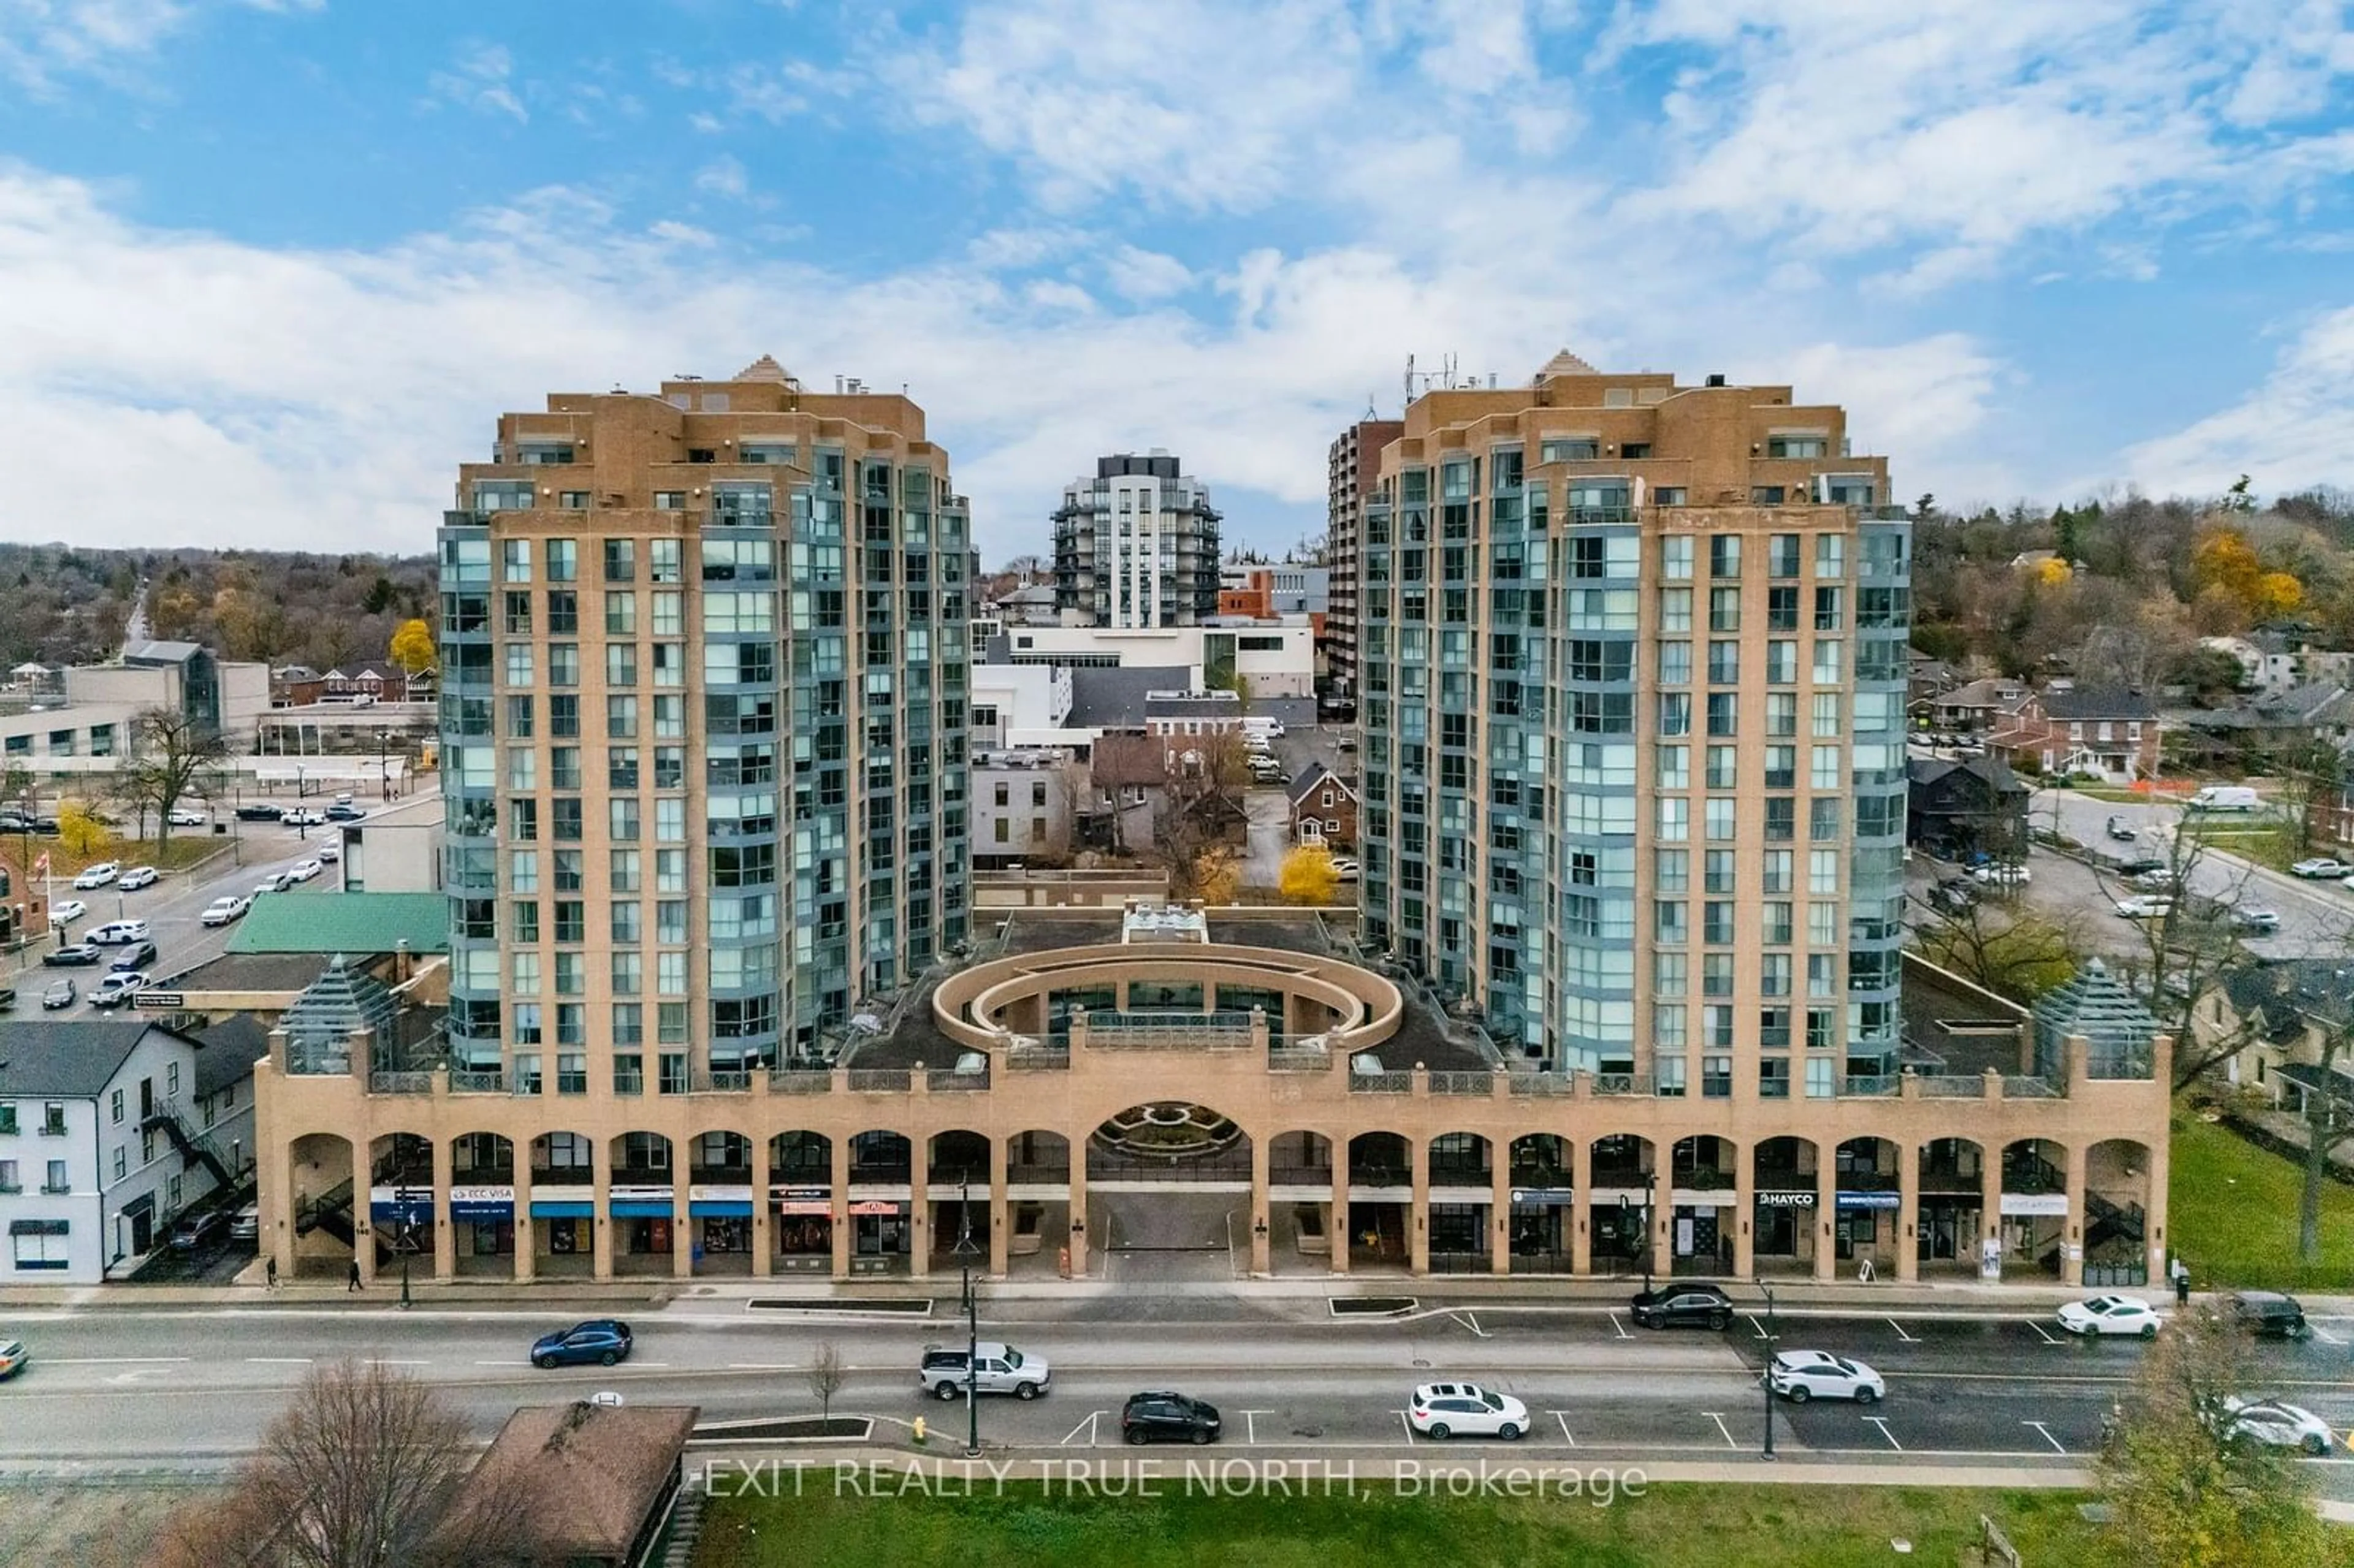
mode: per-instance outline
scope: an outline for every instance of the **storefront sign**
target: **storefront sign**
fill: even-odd
[[[832,1213],[831,1192],[826,1187],[776,1185],[770,1187],[770,1200],[776,1213],[791,1216],[824,1216]]]
[[[1575,1203],[1575,1190],[1567,1187],[1541,1187],[1537,1188],[1515,1188],[1511,1190],[1511,1200],[1513,1204],[1530,1206],[1567,1206]]]
[[[673,1198],[674,1189],[669,1186],[644,1186],[615,1184],[610,1188],[610,1197],[615,1201],[667,1202]]]
[[[609,1211],[615,1218],[669,1218],[673,1216],[673,1189],[667,1186],[635,1186],[615,1185],[609,1190]]]
[[[2019,1193],[2004,1192],[2000,1198],[2000,1213],[2004,1216],[2064,1216],[2070,1211],[2066,1193]]]
[[[514,1190],[512,1185],[452,1186],[449,1196],[452,1219],[463,1221],[491,1221],[511,1219],[514,1213]]]
[[[421,1224],[429,1224],[433,1216],[433,1192],[430,1187],[381,1185],[371,1188],[370,1217],[379,1223]]]
[[[1842,1210],[1896,1210],[1902,1205],[1902,1193],[1892,1192],[1840,1192],[1837,1196],[1837,1206]]]
[[[849,1204],[850,1215],[862,1217],[894,1216],[901,1214],[907,1205],[889,1201],[863,1200]]]
[[[1816,1205],[1817,1194],[1811,1191],[1759,1191],[1755,1197],[1758,1206],[1786,1208],[1810,1208]]]
[[[753,1190],[749,1184],[713,1184],[699,1183],[689,1186],[690,1202],[733,1202],[748,1204],[751,1202]]]

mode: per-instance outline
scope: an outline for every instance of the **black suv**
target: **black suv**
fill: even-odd
[[[1155,1441],[1180,1441],[1200,1446],[1217,1441],[1222,1428],[1221,1416],[1214,1405],[1173,1392],[1144,1392],[1130,1395],[1123,1408],[1119,1423],[1124,1441],[1132,1446]]]
[[[1637,1323],[1647,1328],[1690,1327],[1721,1330],[1728,1325],[1734,1314],[1734,1303],[1723,1290],[1713,1285],[1702,1284],[1663,1287],[1638,1293],[1632,1300],[1631,1310]]]
[[[275,805],[262,804],[249,804],[237,807],[234,814],[239,821],[277,822],[281,818],[282,809]]]
[[[2300,1305],[2294,1298],[2274,1292],[2252,1290],[2236,1294],[2232,1300],[2232,1318],[2243,1330],[2257,1337],[2301,1340],[2311,1332]]]

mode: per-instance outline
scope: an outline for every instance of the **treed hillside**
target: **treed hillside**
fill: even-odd
[[[2219,500],[2126,498],[2041,513],[2023,506],[1966,516],[1946,514],[1927,496],[1915,505],[1914,646],[1934,656],[2030,679],[2064,667],[2085,683],[2150,687],[2177,683],[2197,687],[2232,684],[2236,670],[2226,658],[2200,650],[2198,639],[2293,623],[2306,627],[2325,647],[2354,648],[2354,493],[2317,489],[2260,506],[2241,489]]]
[[[117,651],[142,578],[151,583],[147,610],[151,636],[200,641],[231,659],[328,667],[384,660],[394,628],[409,617],[433,619],[434,564],[432,557],[209,550],[110,550],[0,544],[0,669],[31,659],[53,664],[101,661]]]

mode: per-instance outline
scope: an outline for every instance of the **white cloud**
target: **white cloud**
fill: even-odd
[[[1123,244],[1104,260],[1105,269],[1113,289],[1124,298],[1140,302],[1157,301],[1184,291],[1195,281],[1191,269],[1176,258]]]
[[[2266,379],[2237,402],[2179,430],[2131,448],[2123,455],[2122,467],[2152,491],[2220,495],[2243,473],[2251,475],[2258,493],[2274,494],[2318,484],[2354,485],[2354,306],[2324,314],[2306,326],[2281,353]]]
[[[730,199],[743,199],[749,192],[749,177],[744,164],[732,155],[724,154],[697,172],[695,177],[695,187],[707,194]]]
[[[204,7],[191,0],[0,0],[0,79],[8,79],[38,96],[47,97],[61,90],[63,78],[84,75],[118,79],[126,63],[144,63],[162,42],[202,16]],[[279,14],[322,9],[325,0],[239,0],[245,8]]]
[[[431,97],[467,109],[508,115],[521,122],[528,122],[529,115],[513,80],[513,62],[509,51],[503,46],[476,42],[463,46],[450,69],[433,72],[428,81]]]

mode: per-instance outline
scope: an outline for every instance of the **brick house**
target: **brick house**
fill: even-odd
[[[2156,776],[2160,760],[2160,725],[2157,707],[2142,694],[2121,688],[2031,692],[2016,708],[1997,720],[1988,739],[1989,747],[2007,756],[2015,766],[2047,773],[2089,773],[2107,782],[2124,784]]]
[[[1357,842],[1359,798],[1355,787],[1320,762],[1310,762],[1295,777],[1288,789],[1293,837],[1298,842],[1320,842],[1335,851],[1352,850]]]

